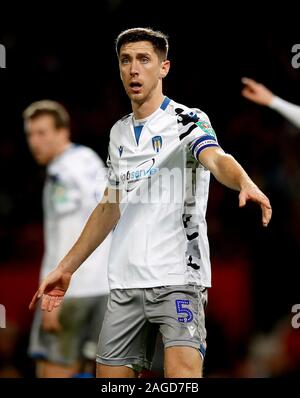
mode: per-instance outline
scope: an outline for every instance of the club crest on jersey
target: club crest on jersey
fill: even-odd
[[[162,146],[162,137],[160,136],[156,136],[152,138],[152,143],[154,151],[157,153],[159,152]]]
[[[119,146],[118,148],[119,152],[119,156],[121,157],[124,149],[124,146]]]

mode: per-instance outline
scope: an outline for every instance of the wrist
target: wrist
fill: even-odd
[[[63,260],[58,264],[57,268],[59,271],[65,274],[71,274],[71,276],[74,272],[73,270],[72,272],[72,267],[70,262],[65,260]]]
[[[243,179],[243,180],[240,184],[240,191],[247,189],[248,190],[252,188],[256,188],[256,184],[247,176],[247,178]]]
[[[278,105],[280,106],[280,104],[282,100],[278,96],[274,95],[273,95],[268,105],[267,106],[272,109],[277,109]]]

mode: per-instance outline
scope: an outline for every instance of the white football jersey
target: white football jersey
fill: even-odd
[[[101,198],[106,185],[106,169],[104,164],[95,152],[89,148],[79,145],[71,144],[69,148],[56,158],[48,165],[43,197],[44,219],[45,250],[41,272],[41,280],[54,269],[59,262],[68,252],[79,236],[89,216]],[[107,264],[111,240],[111,235],[107,238],[82,265],[74,274],[69,288],[66,297],[84,297],[108,294]]]
[[[144,120],[135,120],[134,115],[130,114],[117,122],[111,129],[108,162],[109,171],[108,176],[109,186],[122,191],[122,200],[120,204],[121,217],[115,229],[109,263],[109,279],[111,288],[139,288],[194,283],[204,286],[211,286],[210,256],[205,217],[208,197],[210,173],[197,160],[198,154],[207,147],[218,146],[217,139],[206,114],[197,109],[191,109],[166,98],[157,110]]]

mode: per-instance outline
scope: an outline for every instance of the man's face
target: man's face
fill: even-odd
[[[62,141],[62,134],[66,134],[65,129],[57,129],[54,122],[53,117],[49,115],[42,115],[30,120],[26,121],[25,125],[25,129],[27,141],[30,150],[34,158],[38,163],[42,165],[46,165],[55,157],[60,146]]]
[[[169,67],[169,61],[161,61],[154,49],[152,43],[145,41],[139,41],[141,42],[127,43],[121,46],[119,57],[119,65],[121,77],[125,90],[131,101],[138,103],[142,103],[151,97],[155,90],[161,82],[162,78],[167,74]]]

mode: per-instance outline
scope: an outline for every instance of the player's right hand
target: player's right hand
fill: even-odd
[[[30,310],[33,310],[40,298],[42,298],[41,309],[45,311],[51,311],[60,305],[67,290],[71,279],[72,274],[70,273],[62,272],[60,269],[56,268],[44,279],[39,288],[33,297],[29,307]]]

